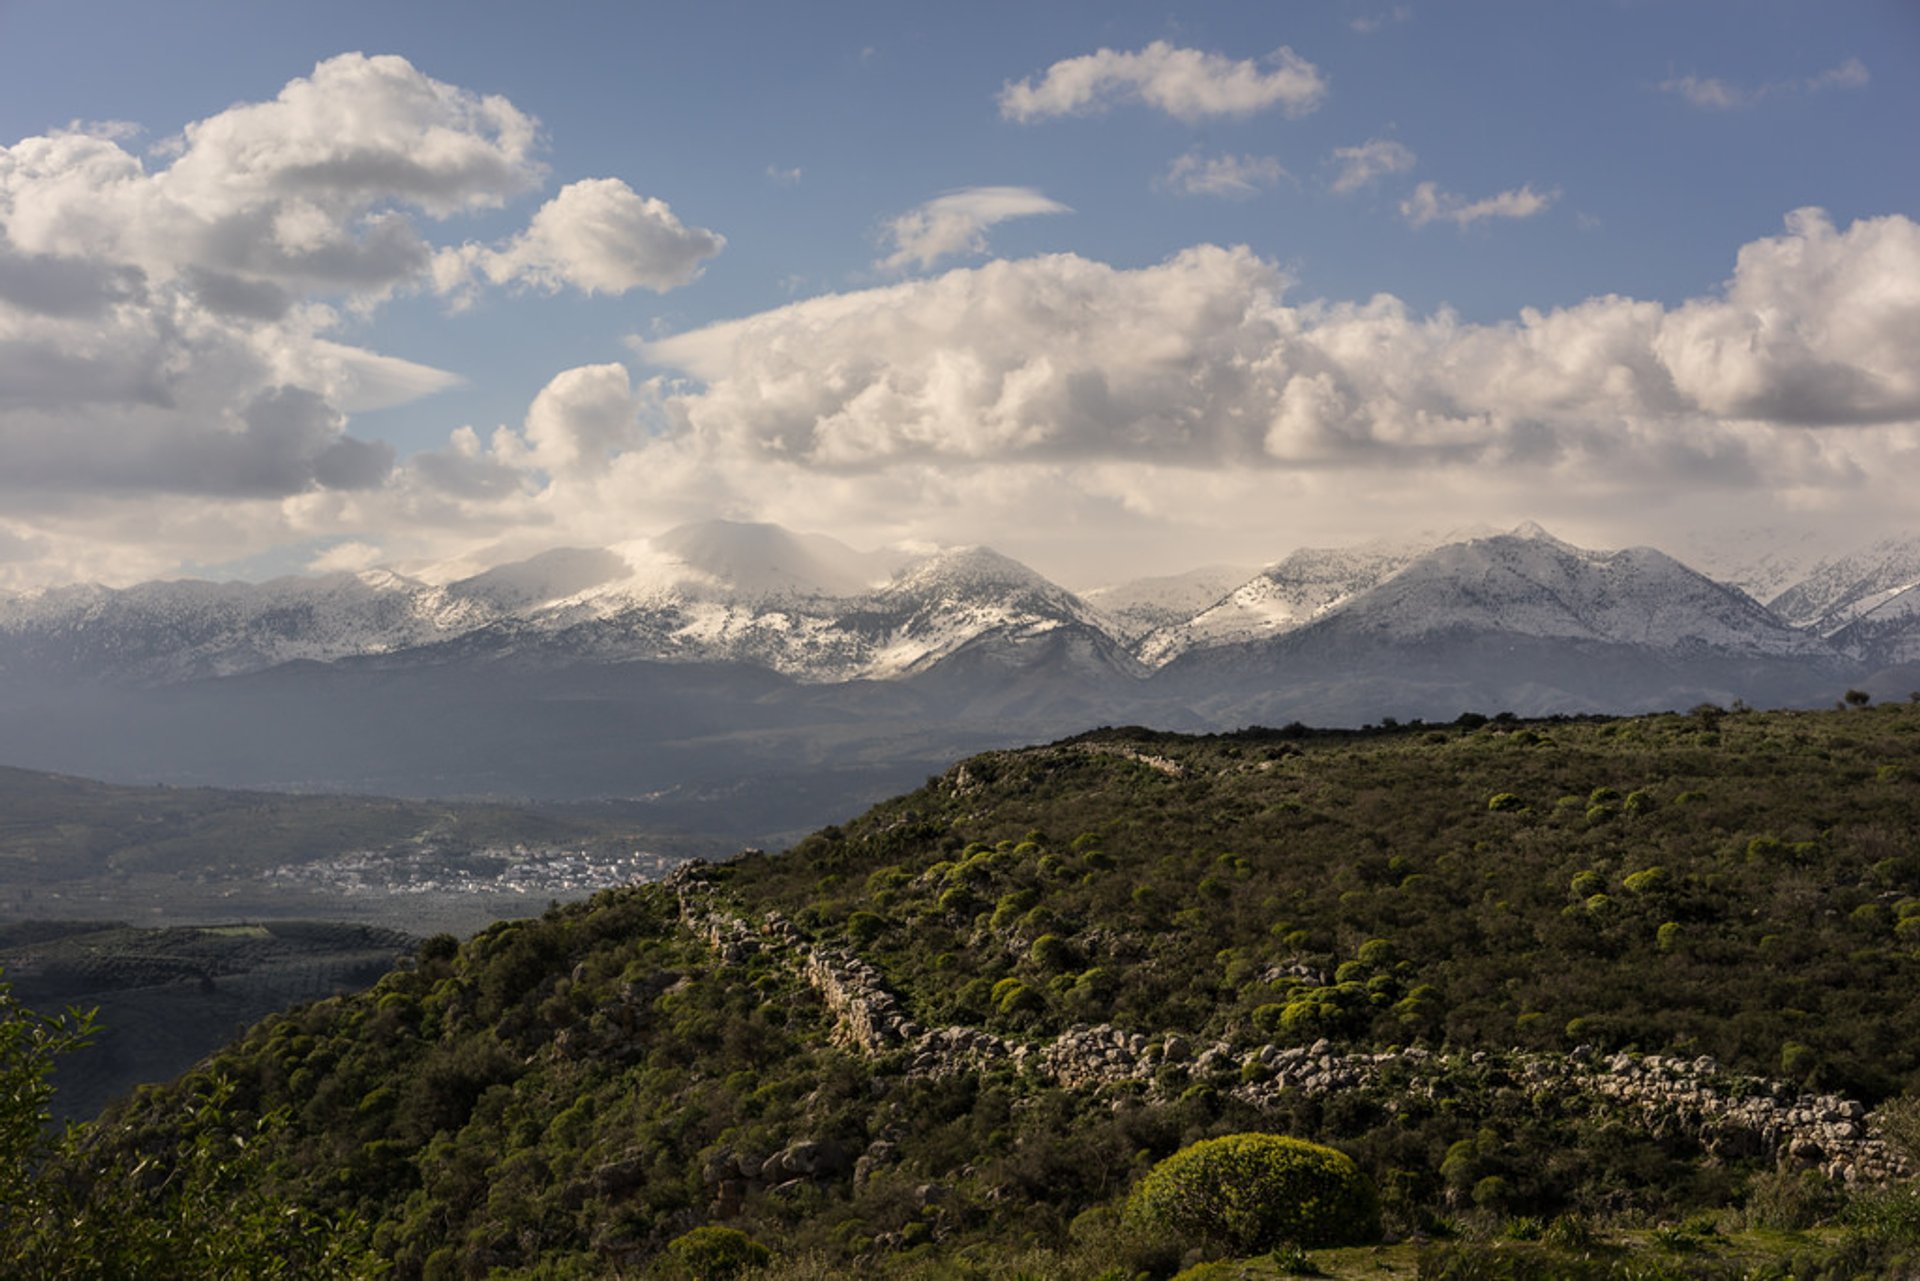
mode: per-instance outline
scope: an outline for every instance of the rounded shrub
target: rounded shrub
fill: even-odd
[[[671,1241],[667,1246],[666,1253],[677,1275],[692,1281],[728,1281],[753,1269],[765,1267],[771,1260],[770,1251],[738,1229],[709,1225],[696,1228]]]
[[[1174,1238],[1185,1248],[1199,1248],[1211,1255],[1241,1257],[1267,1251],[1286,1242],[1308,1247],[1369,1243],[1380,1233],[1378,1197],[1372,1185],[1347,1156],[1331,1148],[1304,1140],[1267,1134],[1247,1133],[1200,1141],[1163,1160],[1136,1186],[1127,1203],[1126,1219],[1147,1230]]]

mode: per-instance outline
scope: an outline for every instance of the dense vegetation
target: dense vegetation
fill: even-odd
[[[1425,1241],[1427,1276],[1739,1275],[1723,1242],[1734,1228],[1827,1229],[1770,1239],[1771,1276],[1896,1275],[1920,1256],[1920,1202],[1907,1187],[1845,1189],[1806,1158],[1615,1107],[1571,1074],[1542,1087],[1540,1064],[1595,1065],[1622,1051],[1686,1058],[1718,1096],[1831,1090],[1876,1105],[1920,1091],[1920,705],[1817,713],[1722,712],[1524,723],[1498,718],[1325,734],[1294,728],[1198,738],[1113,729],[1041,748],[983,755],[780,856],[746,855],[670,885],[633,886],[459,940],[442,935],[368,991],[272,1016],[172,1086],[140,1092],[40,1167],[76,1219],[111,1211],[119,1182],[93,1172],[134,1168],[167,1186],[193,1186],[192,1153],[243,1138],[261,1166],[250,1187],[328,1230],[335,1256],[390,1261],[395,1277],[688,1275],[714,1250],[751,1275],[1164,1275],[1223,1246],[1124,1209],[1149,1169],[1190,1145],[1227,1134],[1286,1134],[1343,1151],[1376,1190],[1385,1232]],[[831,958],[846,971],[856,956],[897,1000],[906,1031],[861,1042],[818,968]],[[1047,1055],[1093,1023],[1144,1037],[1141,1070],[1080,1079],[1046,1069]],[[1339,1089],[1277,1088],[1277,1063],[1334,1061],[1382,1050],[1370,1073]],[[1000,1050],[929,1049],[919,1029],[970,1028]],[[1606,1242],[1638,1242],[1633,1273]],[[689,929],[676,889],[705,903]]]

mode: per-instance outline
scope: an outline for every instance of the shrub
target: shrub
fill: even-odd
[[[669,1242],[666,1252],[677,1273],[691,1281],[727,1281],[751,1269],[765,1267],[771,1260],[771,1254],[765,1247],[737,1229],[710,1225],[696,1228]]]
[[[1029,959],[1038,968],[1049,973],[1057,973],[1066,970],[1074,965],[1077,959],[1073,947],[1065,940],[1054,934],[1043,934],[1034,942],[1029,950]]]
[[[863,947],[871,943],[886,931],[887,925],[886,919],[872,912],[862,910],[851,913],[847,923],[847,937],[857,947]]]
[[[1527,807],[1524,799],[1514,793],[1502,792],[1491,796],[1488,801],[1487,807],[1490,812],[1511,812],[1523,810]]]
[[[1213,1255],[1243,1257],[1290,1243],[1310,1247],[1364,1243],[1377,1239],[1380,1230],[1378,1198],[1371,1184],[1348,1157],[1333,1149],[1300,1139],[1254,1133],[1204,1140],[1179,1151],[1156,1165],[1134,1190],[1127,1204],[1127,1219]]]
[[[1622,887],[1635,894],[1647,894],[1657,892],[1665,888],[1669,878],[1663,866],[1655,865],[1628,875],[1622,881]]]

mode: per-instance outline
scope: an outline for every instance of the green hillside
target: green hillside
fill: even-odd
[[[1160,1276],[1254,1241],[1147,1211],[1134,1191],[1156,1164],[1206,1138],[1261,1131],[1334,1146],[1369,1180],[1385,1246],[1266,1250],[1234,1276],[1318,1266],[1346,1276],[1877,1276],[1920,1267],[1912,1095],[1920,1092],[1920,705],[1814,713],[1698,712],[1621,720],[1485,721],[1322,734],[1297,727],[1202,738],[1110,729],[1040,748],[982,755],[781,855],[747,855],[423,948],[369,991],[272,1016],[179,1081],[120,1104],[54,1162],[40,1190],[68,1221],[98,1226],[101,1250],[162,1251],[120,1207],[134,1185],[188,1198],[215,1178],[209,1154],[244,1139],[250,1168],[230,1242],[256,1217],[290,1213],[311,1232],[306,1268],[410,1277],[727,1276],[729,1249],[761,1276]]]

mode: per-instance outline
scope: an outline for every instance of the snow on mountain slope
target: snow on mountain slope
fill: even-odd
[[[826,540],[799,540],[774,527],[706,527],[680,538],[650,540],[618,548],[626,574],[497,622],[487,640],[495,653],[541,654],[576,661],[712,661],[756,664],[809,683],[897,677],[922,670],[985,636],[1021,647],[1063,628],[1083,628],[1106,637],[1109,625],[1077,597],[1017,562],[983,547],[950,549],[914,560],[878,586],[870,587],[857,576],[885,563]]]
[[[1416,558],[1426,548],[1375,543],[1344,549],[1300,549],[1265,569],[1189,618],[1154,630],[1138,643],[1135,654],[1148,666],[1158,666],[1192,650],[1271,638],[1302,626],[1349,599],[1378,585]]]
[[[955,548],[927,555],[858,552],[829,538],[794,534],[775,526],[708,521],[609,548],[559,549],[439,585],[381,570],[259,583],[159,582],[122,590],[78,586],[0,598],[0,672],[16,684],[39,673],[157,683],[238,674],[293,661],[382,655],[392,665],[513,654],[564,664],[639,660],[752,664],[812,684],[915,676],[965,654],[1000,671],[1026,663],[1111,675],[1323,629],[1330,656],[1343,644],[1418,645],[1422,638],[1496,633],[1732,657],[1833,658],[1817,633],[1792,629],[1741,591],[1712,581],[1656,550],[1583,551],[1528,525],[1506,534],[1427,543],[1300,550],[1233,585],[1221,567],[1076,595],[990,548]],[[1831,561],[1780,599],[1830,630],[1857,662],[1908,652],[1920,578],[1920,539],[1910,537]]]
[[[1769,603],[1814,571],[1819,565],[1852,549],[1829,529],[1768,525],[1747,526],[1694,531],[1677,538],[1672,546],[1662,546],[1676,559],[1717,582],[1743,590],[1760,603]]]
[[[1156,630],[1182,624],[1222,600],[1226,595],[1247,582],[1256,571],[1238,566],[1212,565],[1175,575],[1141,578],[1082,592],[1079,597],[1113,623],[1117,638],[1132,645]]]
[[[865,675],[882,678],[923,670],[967,644],[989,635],[1003,642],[1026,643],[1065,629],[1080,628],[1110,636],[1110,624],[1079,598],[1016,561],[982,546],[941,550],[910,567],[843,617],[841,628],[866,640],[873,650]]]
[[[127,589],[81,588],[34,593],[0,602],[0,636],[22,664],[56,674],[101,675],[120,680],[165,681],[232,674],[301,659],[324,661],[353,655],[382,653],[433,643],[486,622],[494,614],[489,608],[385,571],[284,578],[257,584],[184,580],[145,583]]]
[[[1920,536],[1905,536],[1882,540],[1862,550],[1822,560],[1796,582],[1767,602],[1770,608],[1786,622],[1828,635],[1867,615],[1920,583]]]
[[[1453,633],[1502,633],[1537,638],[1633,645],[1668,654],[1708,651],[1739,657],[1812,657],[1830,652],[1818,639],[1788,627],[1744,593],[1714,582],[1654,548],[1590,551],[1568,545],[1535,526],[1523,526],[1511,534],[1442,546],[1413,562],[1380,585],[1329,610],[1322,623],[1340,622],[1343,630],[1362,629],[1370,638],[1404,644]]]
[[[1870,607],[1865,605],[1827,638],[1837,649],[1853,658],[1879,666],[1920,663],[1920,585],[1880,595]]]

